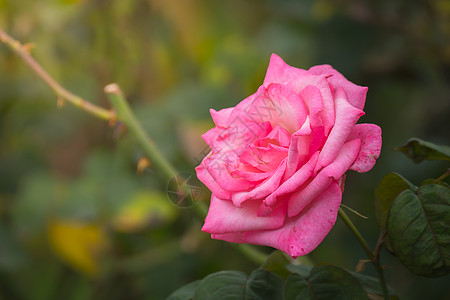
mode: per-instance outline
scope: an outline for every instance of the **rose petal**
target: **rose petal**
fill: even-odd
[[[283,195],[291,193],[297,190],[309,179],[312,174],[318,158],[319,152],[316,152],[309,160],[306,164],[305,164],[292,176],[285,181],[270,195],[263,201],[265,205],[269,206],[273,206],[276,202],[276,198]]]
[[[287,162],[287,168],[285,178],[285,180],[293,175],[297,171],[299,166],[306,160],[309,155],[309,150],[311,130],[310,125],[309,118],[307,118],[301,129],[293,134],[291,138],[291,142],[288,153]]]
[[[272,126],[279,125],[285,128],[291,133],[295,132],[301,127],[305,120],[307,116],[307,110],[305,105],[301,98],[293,91],[286,86],[281,84],[273,83],[267,86],[267,94],[274,105],[280,113],[276,117],[271,119]]]
[[[280,146],[288,148],[290,144],[290,140],[291,136],[288,131],[284,128],[279,126],[275,126],[272,130],[267,136],[267,139],[272,139],[278,141],[278,143]]]
[[[215,123],[216,126],[224,127],[228,127],[228,123],[227,120],[234,108],[235,107],[230,107],[232,108],[227,108],[217,111],[213,109],[210,109],[210,113],[214,123]]]
[[[335,95],[336,117],[336,122],[321,151],[318,162],[316,166],[315,172],[318,172],[321,168],[329,165],[335,158],[345,142],[352,129],[357,121],[365,113],[348,103],[345,93],[343,89],[338,88]]]
[[[206,169],[218,186],[225,190],[233,192],[234,191],[239,191],[246,190],[253,187],[255,184],[243,178],[236,178],[232,176],[226,166],[231,163],[227,161],[236,161],[236,154],[232,152],[229,153],[218,153],[216,154],[212,153],[203,159],[202,164]]]
[[[310,85],[316,87],[320,92],[323,102],[324,107],[323,118],[324,127],[327,134],[334,124],[334,104],[332,92],[327,78],[328,74],[320,74],[318,75],[314,72],[307,71],[290,66],[283,61],[278,55],[272,54],[269,65],[263,85],[267,87],[273,83],[279,83],[284,84],[298,94],[307,86]]]
[[[280,207],[280,208],[274,210],[270,215],[263,217],[258,217],[257,212],[259,205],[259,201],[248,201],[243,203],[242,207],[235,207],[232,202],[218,198],[213,194],[211,198],[211,202],[208,214],[205,221],[202,231],[216,234],[221,233],[225,233],[241,231],[258,230],[263,230],[276,229],[283,225],[285,217],[285,209]]]
[[[317,196],[303,212],[294,218],[289,218],[281,228],[273,230],[251,231],[220,234],[212,234],[212,238],[238,243],[248,243],[260,245],[272,246],[285,252],[294,257],[308,254],[318,246],[329,232],[335,223],[342,196],[339,186],[336,182],[332,182],[321,194]]]
[[[206,169],[203,164],[201,164],[195,168],[197,175],[198,179],[206,185],[211,192],[222,199],[226,199],[231,200],[231,195],[229,191],[227,191],[220,187],[214,179]]]
[[[382,142],[381,135],[381,128],[374,124],[356,124],[347,139],[348,140],[357,139],[361,139],[361,149],[359,154],[354,163],[349,169],[362,173],[369,171],[375,165],[376,159],[380,156]]]
[[[289,201],[288,208],[288,216],[293,217],[299,213],[316,197],[334,180],[338,180],[349,168],[354,162],[359,153],[361,144],[359,140],[352,140],[343,145],[334,161],[323,169],[302,189],[292,195]]]
[[[309,69],[309,73],[320,75],[327,74],[328,80],[335,89],[342,87],[347,95],[349,102],[355,107],[362,110],[364,106],[367,92],[368,88],[366,87],[359,86],[347,80],[344,76],[329,65],[318,65],[320,66],[315,66]]]
[[[302,77],[307,75],[308,73],[307,71],[293,67],[288,65],[276,54],[272,54],[270,60],[269,64],[264,81],[264,86],[267,86],[272,83],[279,83],[283,84],[291,82],[297,80]]]
[[[241,192],[233,193],[232,198],[233,204],[238,207],[241,207],[242,203],[250,199],[261,199],[265,197],[274,191],[279,187],[280,181],[284,174],[286,168],[286,164],[284,161],[276,170],[274,174],[269,178],[259,185],[253,189],[249,191],[245,191]]]
[[[249,181],[254,182],[259,182],[264,180],[272,175],[277,170],[273,170],[269,172],[264,172],[249,165],[246,165],[242,164],[242,166],[238,169],[235,170],[230,174],[234,177],[241,177]]]

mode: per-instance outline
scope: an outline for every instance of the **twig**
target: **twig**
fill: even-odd
[[[0,41],[6,44],[13,51],[22,58],[23,61],[46,83],[52,88],[58,99],[58,105],[61,105],[61,98],[71,103],[77,107],[99,118],[113,122],[115,119],[115,114],[113,111],[102,108],[87,101],[67,90],[54,80],[33,57],[29,53],[31,47],[27,44],[24,45],[10,36],[1,29],[0,30]]]
[[[378,277],[380,286],[382,290],[384,299],[386,300],[390,299],[382,268],[381,267],[378,259],[372,251],[368,245],[364,238],[356,227],[348,217],[342,208],[339,208],[338,214],[347,225],[352,232],[355,236],[363,248],[369,260],[370,260],[374,267]]]
[[[54,79],[43,68],[30,54],[31,44],[27,44],[23,45],[19,42],[0,29],[0,41],[4,43],[13,51],[20,56],[25,63],[46,83],[50,86],[57,96],[57,104],[60,108],[65,100],[66,100],[81,109],[101,119],[114,123],[117,119],[123,122],[138,142],[147,156],[163,173],[168,180],[172,180],[176,176],[180,176],[175,169],[165,158],[159,151],[154,143],[145,132],[142,126],[136,118],[131,110],[118,85],[116,84],[111,84],[105,87],[105,91],[107,94],[111,103],[115,110],[108,110],[93,104],[72,93],[64,88]],[[241,252],[255,262],[259,263],[264,259],[264,254],[249,244],[238,248]],[[197,214],[203,219],[206,215],[207,209],[203,203],[199,202],[195,205]],[[192,192],[188,185],[184,183],[178,187],[187,195],[192,198]]]

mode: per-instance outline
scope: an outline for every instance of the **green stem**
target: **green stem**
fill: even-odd
[[[178,176],[176,170],[165,158],[157,148],[155,144],[146,133],[141,125],[132,112],[120,89],[117,84],[111,84],[105,87],[105,91],[115,111],[105,109],[83,99],[67,90],[63,87],[52,77],[48,73],[29,53],[30,45],[23,45],[18,41],[14,39],[0,28],[0,42],[4,43],[13,51],[22,58],[23,61],[54,91],[58,98],[66,100],[75,106],[101,119],[113,122],[117,120],[123,122],[139,144],[143,151],[157,168],[163,173],[167,180],[171,180]],[[260,252],[248,244],[244,247],[237,247],[246,255],[255,262],[260,262],[263,256],[255,253]],[[196,210],[198,215],[203,218],[206,216],[207,210],[204,204],[199,202],[196,206]],[[184,194],[192,197],[191,189],[186,184],[182,183],[179,187]]]
[[[117,120],[124,123],[129,131],[137,141],[144,152],[153,164],[164,173],[166,178],[171,180],[178,174],[157,148],[155,144],[146,133],[141,125],[132,112],[122,92],[117,84],[109,84],[104,89],[117,115]]]
[[[386,300],[390,299],[383,271],[379,262],[378,256],[375,256],[371,249],[368,245],[364,238],[356,227],[348,217],[342,208],[339,208],[339,215],[349,228],[355,236],[365,251],[368,258],[373,265],[377,274],[382,291],[384,299]]]

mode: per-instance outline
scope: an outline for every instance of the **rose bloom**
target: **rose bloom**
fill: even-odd
[[[368,172],[373,166],[381,151],[381,128],[373,124],[355,124],[362,115],[367,89],[349,82],[343,75],[328,65],[321,65],[304,70],[289,66],[278,56],[273,54],[262,86],[253,94],[234,107],[218,111],[210,110],[215,126],[202,136],[212,150],[196,169],[198,177],[212,192],[210,208],[202,230],[211,234],[212,238],[238,243],[247,243],[270,246],[281,250],[294,257],[308,254],[324,239],[335,223],[342,196],[343,185],[346,171]]]

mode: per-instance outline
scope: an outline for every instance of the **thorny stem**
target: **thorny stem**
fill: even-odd
[[[21,57],[24,62],[54,91],[58,98],[66,100],[75,106],[99,118],[113,123],[117,120],[122,121],[128,128],[134,137],[139,143],[145,153],[151,160],[164,174],[167,180],[172,180],[178,174],[176,170],[165,158],[158,149],[152,140],[148,136],[139,122],[134,115],[117,84],[111,84],[105,87],[105,91],[107,94],[111,103],[115,110],[108,110],[91,103],[72,93],[63,87],[53,78],[44,69],[29,53],[29,47],[12,38],[0,28],[0,41],[4,43],[14,52]],[[266,259],[266,255],[250,245],[240,245],[238,248],[241,252],[253,261],[259,264]],[[198,202],[195,206],[197,214],[202,218],[206,217],[207,209],[202,202]],[[191,189],[186,184],[179,186],[185,195],[192,197]]]
[[[24,45],[10,36],[1,29],[0,30],[0,41],[6,44],[13,51],[20,56],[25,63],[45,82],[49,85],[57,96],[59,98],[66,100],[81,109],[103,120],[114,121],[116,115],[112,111],[102,108],[87,101],[67,90],[54,80],[29,53],[29,49]]]
[[[376,254],[371,250],[364,238],[356,227],[348,217],[342,208],[339,208],[338,214],[346,224],[355,236],[363,248],[369,260],[370,260],[374,267],[378,277],[381,289],[382,289],[384,299],[386,300],[390,299],[383,271],[379,262],[379,258],[378,256],[380,247],[381,249],[382,238],[380,238],[377,244],[377,249]]]
[[[149,137],[141,125],[132,112],[122,92],[117,84],[110,84],[103,88],[116,112],[117,121],[120,121],[124,123],[129,131],[138,142],[144,152],[148,156],[152,163],[156,165],[165,175],[166,178],[170,180],[176,176],[177,172],[165,158],[157,148],[154,142]]]

